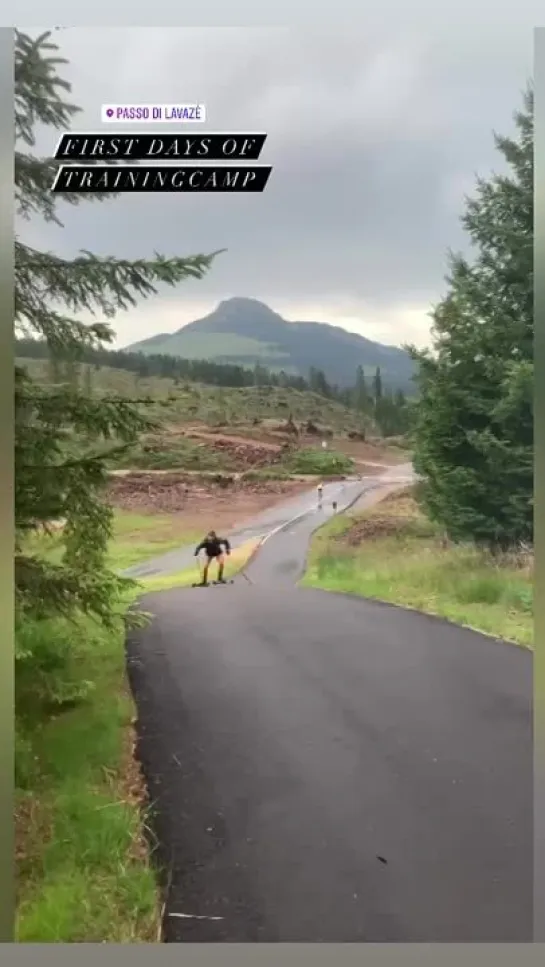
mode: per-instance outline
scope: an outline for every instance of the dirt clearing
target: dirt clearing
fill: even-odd
[[[356,464],[376,464],[383,467],[388,467],[406,463],[409,458],[408,452],[398,448],[388,447],[386,443],[382,444],[340,438],[336,438],[334,444],[337,450],[352,458]]]
[[[235,439],[227,437],[210,437],[190,435],[189,439],[198,442],[204,447],[208,446],[214,451],[224,457],[230,465],[240,470],[249,469],[258,469],[268,467],[278,463],[283,453],[282,447],[259,443],[248,440]]]
[[[346,516],[355,518],[350,527],[334,538],[335,542],[352,547],[358,547],[365,541],[394,536],[408,531],[421,517],[410,487],[400,491],[399,483],[375,490],[363,496],[367,503],[359,502]],[[369,514],[360,516],[366,509]]]
[[[110,498],[114,506],[123,510],[145,514],[164,514],[175,515],[172,525],[179,521],[180,528],[187,531],[202,528],[229,531],[235,529],[265,510],[309,489],[309,482],[301,480],[248,481],[241,479],[218,476],[207,479],[183,473],[166,473],[160,474],[133,473],[112,477],[109,489]]]

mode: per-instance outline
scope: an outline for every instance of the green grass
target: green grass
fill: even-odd
[[[303,584],[332,591],[347,592],[403,606],[443,617],[455,623],[529,647],[533,645],[533,599],[532,564],[525,556],[514,554],[496,558],[472,546],[443,546],[435,529],[419,512],[410,498],[404,497],[383,503],[362,515],[340,515],[322,528],[314,539]],[[359,527],[362,543],[350,547],[347,539]]]
[[[235,458],[227,452],[215,450],[212,446],[173,436],[164,436],[149,440],[131,449],[115,462],[115,467],[119,469],[127,468],[139,470],[177,470],[207,473],[217,472],[234,473],[241,469]],[[246,479],[252,479],[247,474],[252,472],[260,475],[254,479],[287,479],[292,474],[326,475],[353,472],[354,464],[350,457],[331,449],[305,448],[290,453],[274,465],[245,473]]]
[[[27,624],[18,633],[18,650],[29,655],[17,662],[18,722],[16,753],[16,823],[19,834],[17,864],[18,900],[16,932],[18,942],[147,942],[155,940],[158,928],[158,898],[155,876],[143,844],[141,811],[126,783],[132,772],[128,742],[134,710],[125,679],[124,634],[121,623],[113,633],[82,617],[74,624],[61,620]]]
[[[110,566],[118,570],[122,570],[180,547],[197,542],[203,536],[195,531],[180,530],[179,519],[172,515],[142,515],[116,510],[114,521],[114,538],[110,545]]]
[[[342,474],[353,472],[354,462],[344,454],[332,450],[314,449],[309,448],[296,451],[288,456],[285,461],[285,465],[292,473],[299,474],[319,475]]]
[[[161,514],[137,514],[116,509],[114,513],[114,536],[109,549],[109,566],[113,569],[122,571],[134,565],[196,541],[202,536],[195,531],[180,530],[179,520],[175,515]],[[62,537],[60,531],[49,535],[34,536],[28,542],[28,550],[55,563],[61,562],[63,552]]]
[[[183,358],[199,360],[204,359],[214,360],[220,362],[225,358],[236,358],[240,365],[244,365],[252,369],[256,356],[264,359],[283,357],[289,366],[287,354],[279,352],[277,347],[252,338],[229,333],[213,333],[185,332],[181,331],[178,341],[171,336],[167,337],[164,344],[160,342],[155,343],[148,347],[142,347],[141,351],[145,354],[160,354],[164,352],[168,355],[178,355]],[[245,365],[244,360],[249,360]]]
[[[109,632],[89,618],[80,617],[74,622],[59,619],[21,624],[16,637],[17,725],[16,735],[17,941],[24,943],[145,943],[159,940],[160,917],[158,887],[143,830],[147,817],[141,798],[142,786],[132,755],[132,727],[135,711],[126,680],[124,630],[121,614],[132,600],[143,593],[190,585],[195,579],[194,567],[176,574],[143,580],[127,597],[116,627]],[[153,537],[157,520],[127,514],[119,517],[111,558],[127,566],[127,546],[145,549],[144,532]],[[226,577],[234,575],[245,563],[258,542],[252,541],[233,551],[226,566]],[[146,556],[157,553],[157,543],[151,539]]]
[[[226,454],[215,451],[212,447],[179,437],[166,437],[150,438],[133,447],[115,460],[115,467],[148,470],[175,470],[208,472],[234,469],[232,462],[228,458]]]
[[[127,452],[112,459],[111,469],[166,470],[231,473],[244,469],[234,455],[217,449],[203,441],[192,440],[179,435],[180,428],[198,424],[251,439],[258,433],[285,426],[289,416],[299,428],[304,428],[309,422],[320,428],[319,434],[338,436],[361,430],[361,419],[356,412],[317,394],[270,386],[237,388],[221,387],[189,382],[176,384],[173,379],[158,377],[140,378],[133,373],[108,367],[96,368],[82,365],[81,386],[87,388],[85,373],[89,373],[93,395],[117,394],[128,398],[151,397],[151,405],[145,407],[145,414],[155,420],[161,429],[144,437]],[[321,474],[350,472],[353,463],[342,454],[328,451],[324,454],[314,449],[304,449],[276,469],[272,467],[268,479],[279,479],[291,474]],[[45,360],[19,359],[18,363],[25,366],[35,381],[47,384],[51,377],[49,364]]]

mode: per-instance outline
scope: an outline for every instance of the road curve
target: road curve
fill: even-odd
[[[339,511],[344,510],[363,494],[370,494],[379,487],[384,486],[384,481],[394,484],[398,481],[411,481],[413,475],[409,464],[393,469],[382,477],[352,478],[329,483],[324,486],[324,496],[323,507],[320,511],[317,506],[317,494],[315,489],[311,489],[265,511],[245,526],[235,531],[228,536],[234,548],[256,538],[260,539],[275,533],[294,522],[305,518],[313,530],[323,522],[327,515],[332,513],[332,502],[337,501]],[[184,546],[153,559],[131,567],[123,572],[125,576],[135,578],[172,574],[191,566],[193,559],[193,548]]]
[[[142,605],[157,616],[150,627],[132,632],[127,643],[130,678],[138,709],[139,752],[154,807],[159,861],[169,873],[164,932],[167,942],[526,942],[532,940],[532,661],[529,652],[420,614],[347,596],[296,588],[310,535],[320,518],[310,503],[305,514],[291,524],[281,520],[242,579],[224,588],[174,590],[145,597]],[[355,497],[351,483],[342,492],[344,503]]]

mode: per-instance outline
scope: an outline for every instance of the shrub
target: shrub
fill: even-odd
[[[351,473],[354,469],[354,462],[344,454],[329,450],[303,449],[289,454],[286,458],[286,464],[290,469],[294,473],[325,476]]]

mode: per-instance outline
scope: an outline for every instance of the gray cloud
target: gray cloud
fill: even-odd
[[[266,28],[68,28],[59,34],[75,101],[84,109],[74,128],[99,130],[101,103],[202,101],[208,106],[207,130],[266,130],[269,136],[261,159],[275,166],[264,196],[131,196],[109,203],[62,210],[63,231],[34,224],[24,230],[33,242],[69,255],[82,248],[130,257],[156,251],[181,254],[227,248],[206,280],[168,292],[116,323],[120,342],[176,327],[209,310],[218,300],[235,294],[259,297],[291,318],[314,318],[341,324],[386,342],[426,341],[426,310],[442,292],[446,248],[466,245],[458,222],[464,196],[477,175],[499,165],[491,130],[507,131],[532,69],[532,28],[541,8],[537,2],[521,2],[508,14],[487,6],[487,14],[466,0],[457,6],[458,21],[440,20],[421,2],[406,27],[397,17],[372,18],[363,27]],[[39,148],[49,152],[57,138],[44,132]]]

